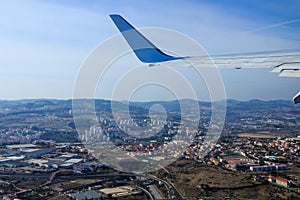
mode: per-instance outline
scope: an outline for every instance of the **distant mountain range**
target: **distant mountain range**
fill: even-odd
[[[247,101],[242,101],[230,99],[226,100],[227,107],[255,109],[262,108],[262,109],[276,107],[294,108],[296,109],[300,107],[296,105],[291,101],[287,100],[270,100],[266,101],[260,100],[255,99]],[[22,99],[20,100],[0,100],[0,108],[17,107],[21,106],[29,108],[34,106],[35,108],[40,107],[58,105],[72,106],[72,99],[65,100],[49,99]],[[179,100],[173,100],[169,101],[160,101],[138,102],[131,102],[121,101],[115,102],[121,104],[125,105],[129,103],[130,106],[133,106],[148,109],[155,104],[159,104],[168,109],[178,109],[179,105]],[[99,99],[95,99],[96,105],[101,105],[110,106],[111,102],[110,100]],[[207,107],[211,105],[211,102],[199,101],[199,105]],[[180,100],[181,103],[188,104],[195,100],[186,99],[182,99],[184,100]],[[83,99],[77,101],[88,101],[90,100],[84,99]]]

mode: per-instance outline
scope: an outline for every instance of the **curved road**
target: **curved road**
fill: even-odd
[[[174,197],[174,190],[173,185],[166,181],[156,177],[156,176],[148,174],[142,174],[122,173],[118,173],[98,174],[92,174],[84,175],[86,174],[66,175],[57,175],[59,171],[55,171],[50,174],[44,173],[38,174],[40,173],[26,174],[16,174],[12,173],[0,174],[0,177],[14,177],[23,178],[21,177],[28,178],[45,178],[49,179],[48,181],[41,185],[42,186],[48,185],[49,184],[56,178],[71,180],[81,178],[92,178],[103,177],[124,176],[133,176],[138,177],[136,176],[144,177],[157,181],[159,181],[165,184],[168,190],[168,198],[170,199]],[[150,198],[154,199],[150,192],[143,188],[142,190],[147,193]]]

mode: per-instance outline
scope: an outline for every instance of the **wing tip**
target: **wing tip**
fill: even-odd
[[[108,15],[111,17],[123,17],[119,14],[115,13],[111,14]]]
[[[296,104],[300,103],[300,92],[298,92],[293,98],[294,103]]]

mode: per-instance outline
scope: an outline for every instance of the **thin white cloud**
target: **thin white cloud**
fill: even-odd
[[[281,26],[295,23],[300,22],[300,18],[296,19],[291,20],[278,23],[266,26],[261,28],[255,29],[248,31],[246,31],[250,33],[257,32],[273,28],[279,27]]]

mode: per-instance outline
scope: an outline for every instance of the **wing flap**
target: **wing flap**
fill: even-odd
[[[279,75],[279,77],[296,77],[300,78],[300,72],[297,68],[297,70],[291,69],[285,69],[281,71]]]

